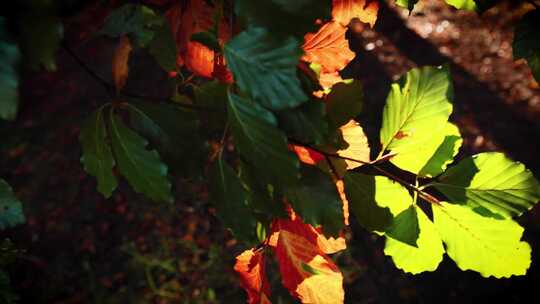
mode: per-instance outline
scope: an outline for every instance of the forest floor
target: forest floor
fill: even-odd
[[[6,233],[24,253],[11,270],[14,287],[21,297],[21,303],[243,303],[244,295],[232,270],[235,255],[245,249],[235,242],[213,215],[206,193],[198,184],[179,179],[175,186],[177,198],[173,205],[167,206],[150,202],[135,193],[124,183],[108,201],[95,191],[95,181],[81,170],[78,136],[81,120],[108,98],[107,93],[66,52],[60,51],[57,72],[30,74],[22,86],[22,109],[17,122],[0,124],[1,148],[0,175],[10,182],[24,204],[27,223]],[[464,138],[461,156],[487,151],[503,151],[515,160],[524,162],[540,179],[540,89],[525,62],[512,60],[513,25],[523,10],[509,6],[491,9],[479,18],[475,13],[458,11],[439,1],[422,1],[410,16],[405,10],[383,5],[374,29],[366,27],[360,34],[350,34],[350,43],[357,56],[343,74],[363,81],[366,107],[378,114],[382,109],[390,83],[414,66],[450,64],[455,86],[454,113],[450,119],[459,126]],[[500,280],[483,278],[470,271],[462,272],[447,257],[436,272],[413,276],[396,269],[389,257],[384,256],[382,241],[352,223],[348,251],[334,256],[345,274],[346,303],[468,303],[477,300],[498,299],[517,304],[538,292],[533,288],[540,285],[540,208],[536,207],[518,220],[526,229],[525,239],[533,246],[533,262],[527,276]],[[77,25],[87,23],[88,15],[72,19],[72,27],[67,27],[68,42],[79,56],[106,79],[110,73],[111,43],[102,39],[79,39]],[[155,69],[147,56],[135,53],[128,86],[151,96],[167,96],[167,76]],[[289,302],[276,277],[272,275],[272,283],[284,304]],[[190,193],[200,193],[197,197],[182,197],[183,189]]]

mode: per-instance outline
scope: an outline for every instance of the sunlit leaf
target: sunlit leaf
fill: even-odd
[[[336,187],[331,178],[315,167],[311,166],[304,166],[301,170],[302,177],[297,185],[289,188],[286,194],[295,212],[301,216],[305,223],[315,226],[321,225],[325,235],[336,237],[344,227],[342,203]]]
[[[262,28],[252,28],[239,34],[225,46],[224,50],[226,61],[235,78],[239,87],[246,92],[255,100],[265,107],[275,110],[281,110],[297,106],[304,102],[308,99],[301,89],[300,83],[296,73],[296,66],[301,55],[301,51],[297,40],[291,37],[284,40],[277,40],[266,30]]]
[[[121,91],[125,85],[128,77],[129,71],[129,67],[128,63],[130,54],[132,50],[132,46],[127,36],[122,36],[115,50],[112,62],[112,71],[113,79],[117,92]]]
[[[97,178],[97,190],[108,199],[117,186],[117,180],[113,173],[113,168],[115,163],[109,142],[106,140],[107,132],[104,117],[103,109],[99,109],[86,119],[82,126],[79,139],[82,147],[82,153],[81,162],[86,172]]]
[[[441,175],[437,182],[433,184],[435,188],[443,193],[452,203],[465,204],[479,212],[487,211],[507,218],[517,216],[530,209],[540,200],[540,185],[531,172],[522,164],[508,159],[503,153],[483,153],[464,159]]]
[[[15,196],[12,189],[9,184],[2,179],[0,179],[0,230],[13,227],[17,225],[21,224],[25,222],[25,217],[22,208],[22,204]]]
[[[293,183],[297,180],[298,174],[299,162],[287,148],[287,140],[284,134],[276,127],[277,123],[275,116],[269,111],[257,104],[239,96],[229,93],[228,114],[231,131],[233,136],[239,153],[248,160],[250,164],[258,168],[276,180],[285,185],[289,185]]]
[[[119,171],[129,182],[136,192],[145,194],[146,196],[155,201],[173,202],[173,198],[171,194],[171,185],[168,179],[167,174],[168,168],[161,160],[159,154],[154,150],[147,150],[148,141],[128,128],[124,124],[118,116],[114,115],[111,118],[110,129],[110,133],[113,150]]]
[[[377,0],[333,0],[332,7],[332,14],[333,18],[344,26],[348,26],[350,22],[353,18],[357,18],[364,23],[368,23],[373,27],[377,18],[379,6]]]
[[[477,8],[476,4],[474,0],[445,0],[448,4],[458,9],[472,10],[476,10]]]
[[[524,229],[511,219],[499,220],[482,216],[465,206],[454,205],[442,202],[442,206],[434,206],[433,209],[435,225],[446,245],[446,250],[448,254],[456,263],[460,269],[477,271],[484,277],[493,276],[497,278],[508,277],[515,275],[525,275],[531,263],[531,248],[526,242],[520,241]]]
[[[304,38],[304,43],[302,47],[305,53],[302,60],[312,63],[316,63],[322,66],[322,72],[331,73],[342,70],[355,56],[355,53],[349,49],[349,44],[345,37],[345,33],[347,29],[335,21],[324,24],[316,33],[307,33]]]
[[[248,304],[261,304],[270,303],[269,299],[270,297],[270,287],[265,272],[265,262],[264,251],[262,250],[248,249],[236,257],[236,261],[234,269],[240,277],[240,282],[245,291],[248,293]]]
[[[423,67],[411,70],[396,83],[392,84],[383,113],[382,127],[380,133],[381,142],[384,150],[390,150],[398,154],[404,151],[409,151],[421,147],[426,139],[443,130],[452,111],[451,99],[453,90],[448,68]]]
[[[211,198],[216,209],[218,217],[222,220],[225,226],[231,230],[236,239],[249,243],[253,243],[257,239],[255,234],[256,230],[256,221],[251,212],[248,205],[249,195],[244,187],[243,187],[239,178],[234,171],[222,158],[218,158],[212,165],[210,179],[210,188]]]
[[[365,163],[369,163],[370,159],[370,148],[368,143],[368,139],[360,125],[352,119],[345,125],[340,128],[343,140],[349,145],[345,148],[337,151],[337,155],[346,159],[342,159],[337,157],[330,157],[335,167],[339,172],[340,176],[343,176],[345,170],[351,170],[361,166]]]
[[[12,120],[15,119],[18,109],[18,88],[19,78],[17,69],[20,57],[19,49],[17,45],[11,40],[6,31],[6,26],[4,18],[0,16],[0,56],[2,59],[0,66],[0,118],[8,120]]]
[[[394,263],[397,267],[408,273],[416,274],[428,271],[432,271],[436,270],[438,266],[443,259],[444,252],[445,252],[441,238],[433,223],[425,214],[421,209],[415,206],[418,219],[419,230],[420,232],[416,243],[417,248],[387,236],[384,251],[385,254],[391,256]]]
[[[395,1],[397,5],[407,8],[408,10],[412,10],[417,2],[419,1],[417,0],[397,0]]]

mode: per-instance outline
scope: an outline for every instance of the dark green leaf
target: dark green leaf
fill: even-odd
[[[164,70],[168,72],[176,70],[176,64],[177,50],[176,43],[174,39],[172,31],[168,23],[166,21],[156,32],[152,40],[149,45],[149,51],[158,63]]]
[[[293,109],[278,112],[279,124],[289,136],[294,138],[304,143],[318,145],[325,143],[329,134],[328,122],[326,119],[325,103],[318,101],[311,101]]]
[[[391,210],[393,204],[404,204],[408,202],[412,202],[412,199],[405,188],[398,184],[393,182],[387,178],[380,176],[371,176],[359,173],[348,171],[344,177],[344,183],[346,196],[352,210],[361,225],[370,231],[384,231],[391,223],[393,218]]]
[[[200,111],[199,115],[204,120],[206,128],[203,131],[209,134],[213,132],[223,132],[227,118],[225,114],[227,110],[227,93],[228,85],[215,81],[210,81],[203,84],[195,88],[194,87],[195,102],[198,105],[212,109],[212,111]]]
[[[125,35],[129,35],[139,46],[144,47],[153,39],[157,29],[164,23],[164,19],[160,16],[156,15],[153,10],[143,5],[126,4],[111,12],[110,14],[106,19],[100,33],[112,37],[119,37]]]
[[[58,17],[50,15],[43,15],[39,12],[26,15],[20,20],[21,27],[20,42],[21,48],[25,58],[24,63],[33,69],[37,69],[41,66],[44,66],[46,70],[52,71],[56,69],[56,63],[55,56],[58,49],[64,33],[63,25]]]
[[[222,52],[222,49],[218,39],[215,34],[207,31],[203,32],[194,33],[191,37],[191,41],[195,41],[200,43],[217,52],[220,53]]]
[[[230,229],[236,239],[249,243],[256,242],[256,221],[252,214],[248,205],[249,195],[245,188],[242,185],[240,180],[232,168],[223,161],[222,158],[218,158],[212,165],[210,180],[210,189],[211,197],[217,212],[218,217],[223,221],[226,227]]]
[[[145,139],[125,126],[118,116],[112,115],[110,128],[112,145],[120,173],[127,179],[136,192],[144,194],[153,200],[160,201],[172,202],[171,185],[167,177],[168,168],[161,160],[159,154],[154,150],[147,150],[146,147],[148,143]]]
[[[97,178],[97,190],[108,199],[117,186],[117,180],[113,173],[113,168],[115,164],[110,145],[106,140],[107,132],[103,116],[103,108],[100,108],[87,118],[81,129],[79,138],[82,148],[82,154],[81,161],[86,172]]]
[[[344,227],[343,203],[331,178],[315,167],[309,166],[303,166],[301,170],[302,176],[298,184],[288,189],[286,194],[293,208],[302,218],[304,222],[316,227],[321,225],[325,235],[336,237]]]
[[[270,176],[274,181],[278,181],[286,185],[292,184],[297,180],[298,174],[299,163],[297,159],[287,148],[287,140],[285,136],[276,126],[277,122],[275,116],[269,111],[263,108],[257,104],[233,94],[229,92],[228,114],[231,131],[233,136],[239,153],[252,165],[256,167],[260,170],[259,174]]]
[[[524,58],[528,63],[536,80],[540,83],[540,38],[538,34],[538,30],[540,27],[540,8],[526,13],[518,22],[515,28],[513,46],[513,53],[514,59]]]
[[[295,35],[302,38],[305,33],[316,31],[317,27],[315,20],[319,19],[325,20],[331,18],[331,11],[332,1],[328,0],[298,0],[294,1],[280,0],[260,0],[256,1],[250,0],[239,0],[235,2],[235,10],[238,16],[246,19],[249,23],[268,28],[273,35]]]
[[[354,82],[348,83],[341,82],[333,86],[326,99],[328,117],[335,127],[339,127],[345,124],[355,117],[361,112],[363,104],[363,93],[362,84],[356,80]]]
[[[394,239],[415,247],[417,247],[417,240],[420,232],[416,208],[413,204],[410,207],[403,211],[394,218],[392,223],[385,231],[386,235]]]
[[[8,120],[14,120],[16,116],[18,108],[18,67],[20,55],[18,46],[8,37],[8,33],[6,31],[6,25],[3,18],[0,16],[0,58],[2,58],[0,65],[0,118]]]
[[[300,82],[296,74],[296,67],[302,53],[298,40],[291,37],[279,40],[272,37],[267,30],[260,28],[252,28],[239,34],[225,46],[224,52],[227,63],[241,89],[250,94],[251,97],[265,107],[275,110],[281,110],[294,107],[308,100],[308,98],[301,89]]]
[[[23,213],[22,207],[22,203],[16,198],[13,192],[11,187],[2,179],[0,179],[0,230],[13,227],[17,225],[25,222],[25,217]]]

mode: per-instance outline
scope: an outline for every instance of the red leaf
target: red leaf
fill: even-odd
[[[279,231],[276,245],[274,248],[278,262],[282,278],[282,282],[292,295],[300,299],[302,303],[343,303],[344,299],[343,281],[343,277],[337,266],[333,262],[320,247],[319,240],[319,233],[309,225],[303,223],[299,217],[295,217],[291,220],[278,219],[273,223],[273,231]],[[329,249],[331,246],[324,248]]]
[[[349,48],[348,40],[345,37],[346,28],[342,26],[337,22],[332,21],[325,24],[321,27],[317,33],[309,33],[305,35],[303,48],[306,54],[301,58],[305,61],[312,63],[317,63],[321,65],[323,73],[333,73],[342,69],[354,58],[355,54]]]
[[[376,21],[379,7],[378,2],[373,0],[333,0],[333,5],[332,14],[333,18],[343,26],[348,26],[352,18],[357,18],[361,21],[365,23],[369,23],[373,27]]]
[[[240,275],[241,284],[248,294],[248,303],[253,304],[262,304],[266,303],[271,304],[269,299],[270,289],[265,273],[265,266],[264,253],[262,249],[260,250],[251,249],[245,251],[236,258],[236,263],[233,269]]]
[[[318,152],[308,148],[301,146],[289,144],[289,148],[295,152],[301,162],[312,165],[316,165],[319,162],[325,159],[324,155]]]

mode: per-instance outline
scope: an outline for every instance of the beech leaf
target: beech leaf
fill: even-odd
[[[126,36],[122,36],[116,49],[113,57],[112,66],[112,71],[113,79],[117,92],[121,91],[125,85],[128,77],[129,71],[129,67],[128,63],[130,54],[133,49],[129,40]]]
[[[265,268],[265,261],[264,250],[249,249],[243,252],[238,256],[236,258],[234,269],[240,277],[241,285],[248,294],[248,304],[270,304],[270,286],[266,277]]]
[[[22,208],[22,204],[15,196],[12,189],[9,184],[2,179],[0,179],[0,230],[13,227],[17,225],[25,222],[25,217]]]
[[[378,1],[374,0],[333,0],[332,7],[332,15],[334,19],[344,26],[348,26],[350,22],[353,18],[358,18],[361,22],[368,23],[373,27],[376,21],[379,7]],[[398,3],[403,0],[397,0]]]
[[[18,92],[19,78],[17,68],[20,58],[20,53],[17,44],[10,39],[6,30],[6,26],[4,18],[0,16],[0,56],[2,59],[0,66],[0,118],[8,120],[14,120],[18,110]]]

